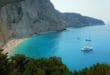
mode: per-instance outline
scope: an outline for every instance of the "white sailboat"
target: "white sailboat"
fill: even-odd
[[[88,38],[85,39],[85,41],[89,42],[93,41],[91,40],[91,36],[90,33],[91,35],[90,31],[88,34]]]
[[[90,38],[90,32],[89,34],[89,38],[85,39],[85,42],[87,42],[87,45],[83,46],[81,49],[81,51],[92,51],[93,49],[94,48],[90,45],[89,45],[92,40]]]
[[[93,41],[90,39],[85,39],[85,41]]]
[[[91,46],[83,46],[81,49],[81,51],[89,51],[93,50],[93,47]]]

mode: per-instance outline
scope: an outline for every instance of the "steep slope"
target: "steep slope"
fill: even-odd
[[[63,13],[64,20],[66,24],[67,27],[71,27],[69,26],[76,27],[81,27],[86,26],[99,25],[104,25],[104,22],[101,20],[96,19],[91,17],[83,16],[79,14],[75,13]]]
[[[18,1],[12,0],[0,0],[1,3],[2,1],[2,5],[0,7],[2,7],[0,11],[0,36],[1,42],[7,42],[8,39],[17,38],[23,38],[28,37],[34,34],[36,34],[40,32],[54,31],[57,30],[63,29],[65,27],[63,23],[63,21],[61,17],[61,13],[60,13],[56,10],[55,10],[53,6],[49,0],[16,0]]]
[[[38,33],[52,31],[58,31],[64,29],[66,27],[71,27],[69,26],[78,27],[90,25],[103,24],[105,23],[103,21],[88,17],[80,15],[81,14],[69,13],[61,13],[56,10],[55,9],[53,5],[51,4],[50,0],[0,0],[0,46],[1,46],[6,43],[7,43],[8,40],[13,39],[26,38]]]

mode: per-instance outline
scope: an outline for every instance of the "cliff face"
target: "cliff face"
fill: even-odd
[[[54,7],[51,3],[50,0],[0,0],[0,46],[1,46],[9,40],[15,38],[23,38],[33,36],[31,35],[36,34],[42,32],[52,31],[61,30],[65,28],[66,27],[71,27],[69,26],[78,27],[89,25],[104,24],[104,22],[103,21],[88,17],[84,16],[82,16],[79,14],[69,13],[65,13],[63,14],[54,9]]]
[[[2,5],[3,6],[0,11],[0,42],[7,42],[8,39],[15,38],[21,38],[28,37],[34,34],[36,34],[40,32],[52,31],[59,30],[63,29],[65,27],[61,16],[62,16],[61,13],[60,13],[54,9],[53,5],[51,4],[49,0],[25,0],[18,2],[14,2],[10,3],[4,6]]]
[[[81,27],[86,26],[99,25],[104,25],[104,22],[101,20],[90,17],[79,15],[81,14],[73,13],[63,13],[63,18],[65,22],[67,27],[71,27],[69,26],[76,27]]]

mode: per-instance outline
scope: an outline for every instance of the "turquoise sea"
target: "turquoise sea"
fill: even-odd
[[[53,56],[57,56],[62,58],[63,63],[67,65],[70,70],[79,70],[83,68],[88,67],[96,63],[105,63],[110,64],[110,25],[103,25],[99,26],[93,26],[78,28],[66,28],[68,29],[62,32],[52,32],[47,34],[37,35],[30,38],[24,42],[19,45],[10,52],[9,55],[22,54],[27,55],[25,56],[36,58],[40,58],[44,57],[44,58]],[[83,52],[82,53],[81,48],[86,45],[90,45],[93,46],[93,51],[87,52]],[[88,38],[90,38],[92,41],[88,43],[88,42],[84,40]]]

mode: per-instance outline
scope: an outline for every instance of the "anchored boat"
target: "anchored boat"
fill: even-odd
[[[81,48],[81,51],[92,51],[93,49],[93,47],[91,46],[85,46]]]

